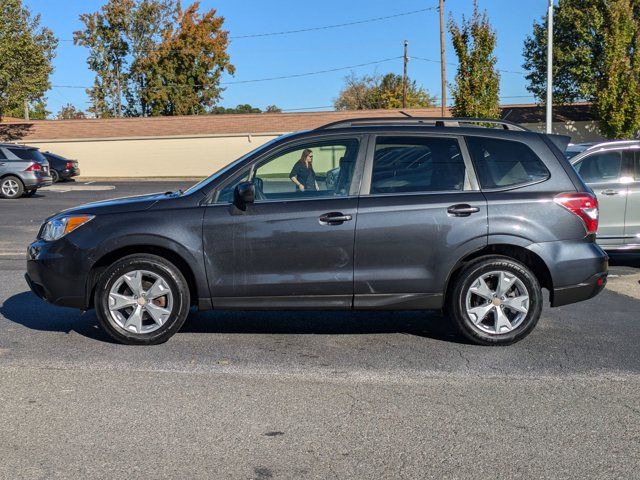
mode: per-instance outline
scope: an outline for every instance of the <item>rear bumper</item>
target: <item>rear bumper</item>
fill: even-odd
[[[586,281],[579,284],[566,287],[555,288],[552,293],[551,307],[556,307],[579,302],[593,298],[603,290],[607,281],[607,271],[594,275]]]
[[[78,168],[72,168],[74,169],[69,169],[57,170],[60,179],[68,179],[80,175],[80,169]]]
[[[52,185],[53,181],[51,176],[49,175],[40,174],[36,172],[26,172],[20,177],[24,185],[26,190],[31,190],[47,186]]]

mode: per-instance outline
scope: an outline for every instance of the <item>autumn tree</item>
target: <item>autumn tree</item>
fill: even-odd
[[[175,20],[163,34],[162,42],[139,62],[139,71],[146,79],[146,85],[140,96],[148,106],[151,115],[180,115],[199,114],[209,112],[219,100],[221,95],[220,79],[223,72],[234,73],[227,50],[229,44],[228,32],[222,29],[224,18],[216,15],[216,10],[211,10],[203,14],[198,13],[200,3],[196,2],[183,11],[178,3],[175,14]]]
[[[403,80],[402,76],[391,73],[383,75],[367,75],[359,77],[353,73],[345,78],[345,85],[334,102],[334,107],[338,110],[394,109],[402,108]],[[418,108],[435,106],[435,97],[431,96],[425,89],[417,85],[416,81],[407,79],[406,108]]]
[[[56,118],[60,120],[73,119],[82,119],[86,118],[86,114],[82,111],[78,109],[73,105],[71,103],[67,103],[61,107],[56,116]]]
[[[58,42],[50,30],[40,25],[40,15],[32,16],[28,8],[23,6],[21,0],[1,0],[0,5],[0,117],[9,113],[18,116],[23,116],[26,101],[29,105],[29,109],[37,115],[38,111],[46,111],[44,104],[44,94],[50,87],[49,77],[53,69],[52,62]]]
[[[559,0],[554,13],[553,76],[554,80],[553,89],[554,101],[558,103],[585,101],[593,103],[593,109],[603,133],[612,138],[631,137],[640,129],[638,87],[640,83],[640,0]],[[545,19],[533,23],[533,33],[525,40],[523,53],[525,60],[523,67],[527,70],[528,89],[542,102],[546,95],[547,41],[547,23]]]
[[[450,17],[449,24],[449,31],[452,37],[453,46],[458,59],[458,66],[454,84],[451,88],[454,104],[452,110],[454,116],[463,117],[498,118],[500,113],[499,102],[499,88],[500,76],[496,69],[496,58],[494,54],[497,37],[495,31],[491,28],[486,11],[480,14],[477,1],[474,1],[474,8],[471,18],[463,17],[460,26]]]
[[[227,52],[228,41],[227,32],[221,29],[225,20],[213,10],[200,14],[198,1],[183,10],[177,0],[109,0],[100,11],[80,16],[85,28],[74,33],[75,43],[89,48],[88,65],[96,74],[93,87],[87,91],[93,106],[88,110],[101,118],[122,114],[133,116],[191,114],[208,112],[221,97],[220,76],[225,71],[234,73]]]

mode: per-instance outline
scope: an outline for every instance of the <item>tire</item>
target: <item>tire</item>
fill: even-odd
[[[52,181],[54,184],[60,181],[60,177],[58,173],[55,169],[50,169],[50,174],[52,178]]]
[[[527,336],[536,325],[541,315],[543,298],[541,288],[537,279],[530,269],[521,263],[511,258],[503,256],[489,256],[476,259],[464,267],[455,278],[448,299],[447,312],[462,335],[473,343],[481,345],[498,346],[513,344]]]
[[[181,271],[168,261],[158,256],[149,254],[135,254],[120,259],[110,266],[101,276],[95,289],[94,302],[99,323],[110,336],[120,343],[131,345],[151,345],[164,343],[182,327],[190,311],[190,294],[188,284]],[[163,293],[157,297],[151,297],[158,293]],[[116,298],[121,304],[115,303]]]
[[[0,180],[0,197],[10,199],[14,199],[18,198],[22,196],[24,192],[24,185],[18,177],[14,176],[7,176]]]
[[[23,196],[26,197],[32,197],[36,194],[37,190],[37,187],[36,189],[28,190],[24,192]]]

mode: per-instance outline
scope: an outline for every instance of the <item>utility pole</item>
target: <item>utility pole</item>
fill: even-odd
[[[29,105],[28,100],[29,99],[25,98],[24,103],[24,119],[25,121],[29,121],[30,120],[29,109]]]
[[[440,33],[440,46],[441,68],[441,116],[444,117],[446,108],[446,64],[445,45],[444,4],[444,0],[439,0]]]
[[[402,102],[402,109],[406,108],[407,85],[408,79],[407,73],[408,59],[408,42],[406,39],[404,42],[403,71],[403,79]]]
[[[552,72],[553,60],[553,26],[554,4],[553,0],[549,0],[547,21],[548,25],[547,54],[547,77],[546,112],[546,133],[552,133],[552,116],[553,94],[553,76]]]

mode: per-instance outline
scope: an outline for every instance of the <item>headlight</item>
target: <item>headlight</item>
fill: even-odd
[[[93,219],[94,215],[64,215],[50,220],[44,224],[41,232],[40,239],[47,241],[53,241],[57,240]]]

